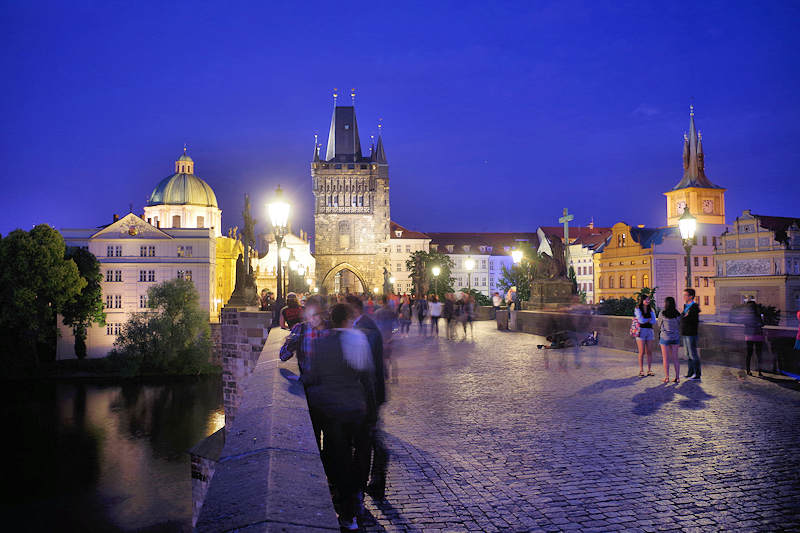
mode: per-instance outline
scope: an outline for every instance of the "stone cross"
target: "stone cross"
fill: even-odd
[[[569,221],[572,221],[574,219],[574,215],[568,213],[568,209],[564,207],[563,212],[563,216],[559,218],[559,222],[564,224],[564,234],[565,264],[568,273],[569,269],[569,227]]]

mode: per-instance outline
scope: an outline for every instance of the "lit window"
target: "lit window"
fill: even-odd
[[[155,257],[155,246],[149,246],[148,249],[149,254],[147,254],[151,257]]]
[[[636,282],[637,284],[637,279],[636,275],[632,275],[631,278],[631,283],[630,287],[632,288],[636,288],[637,287]]]
[[[189,281],[193,280],[192,279],[192,271],[190,270],[178,270],[177,275],[178,279],[183,279]]]
[[[642,286],[645,287],[649,287],[649,276],[648,274],[644,274],[642,280]]]

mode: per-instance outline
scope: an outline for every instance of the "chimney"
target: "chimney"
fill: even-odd
[[[113,214],[113,222],[117,222],[119,219],[119,215],[117,214]]]

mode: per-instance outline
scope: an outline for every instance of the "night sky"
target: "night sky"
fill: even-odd
[[[359,127],[365,151],[381,117],[390,172],[392,219],[420,231],[532,231],[539,225],[555,225],[563,206],[576,214],[576,223],[665,225],[664,195],[682,176],[682,136],[689,123],[688,107],[693,101],[706,155],[706,175],[725,188],[728,221],[748,208],[762,214],[800,216],[799,2],[606,2],[556,2],[367,2],[254,2],[248,6],[238,2],[4,2],[0,8],[0,176],[3,180],[0,233],[44,222],[59,228],[99,226],[132,208],[139,214],[155,184],[171,172],[185,142],[201,176],[216,190],[226,227],[239,224],[244,192],[250,192],[258,219],[267,218],[262,207],[280,182],[293,200],[293,223],[313,232],[309,165],[315,131],[326,143],[332,108],[332,88],[340,88],[340,103],[349,104],[349,89],[355,86]]]

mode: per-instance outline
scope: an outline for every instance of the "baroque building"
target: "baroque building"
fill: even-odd
[[[384,272],[389,272],[390,218],[389,185],[388,165],[382,139],[379,132],[376,146],[372,147],[369,155],[363,156],[354,106],[341,106],[334,104],[325,156],[320,155],[319,144],[315,144],[311,172],[314,203],[316,283],[321,292],[370,292],[383,290]]]
[[[722,236],[715,255],[717,268],[715,282],[720,311],[727,314],[733,306],[752,300],[767,306],[773,306],[780,310],[782,322],[794,323],[796,313],[800,308],[800,218],[767,216],[754,214],[749,210],[745,210]]]
[[[655,298],[661,308],[667,296],[672,296],[680,306],[682,300],[681,295],[686,286],[687,259],[678,227],[678,219],[687,210],[697,218],[697,229],[691,250],[692,272],[691,286],[696,292],[697,300],[705,316],[716,314],[714,252],[720,235],[725,231],[724,188],[714,185],[705,175],[702,137],[695,127],[694,108],[690,107],[689,133],[684,135],[683,152],[683,176],[676,186],[664,193],[667,198],[666,226],[654,228],[617,223],[612,228],[611,239],[600,254],[594,254],[595,286],[595,302],[612,298],[631,297],[643,287],[658,287]]]

